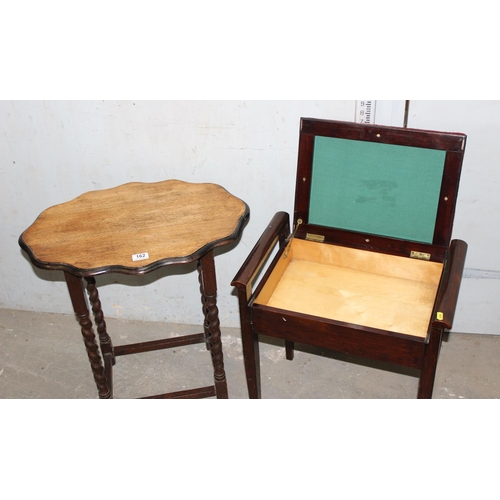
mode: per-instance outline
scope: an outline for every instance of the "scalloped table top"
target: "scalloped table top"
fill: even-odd
[[[237,239],[249,215],[248,205],[218,185],[207,183],[190,183],[177,180],[167,180],[154,183],[133,182],[109,189],[88,192],[70,201],[46,209],[19,238],[19,243],[35,266],[45,269],[58,269],[80,276],[88,276],[111,272],[119,272],[127,274],[143,274],[168,264],[187,263],[200,258],[213,248],[227,244]]]

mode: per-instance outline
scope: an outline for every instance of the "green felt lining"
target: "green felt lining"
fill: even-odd
[[[432,244],[445,161],[446,151],[316,136],[313,160],[309,223],[372,234]]]

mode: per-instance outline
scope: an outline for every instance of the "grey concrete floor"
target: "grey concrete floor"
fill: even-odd
[[[0,399],[96,399],[97,393],[77,321],[73,315],[52,314],[0,309]],[[418,383],[417,372],[297,345],[294,361],[286,361],[283,345],[273,339],[263,338],[261,345],[262,394],[264,399],[408,399],[416,397]],[[121,357],[117,361],[114,371],[115,399],[126,399],[198,387],[212,384],[212,372],[210,355],[202,343],[174,349]],[[442,344],[433,397],[437,399],[495,399],[500,397],[500,336],[450,333]],[[115,345],[199,332],[201,328],[193,326],[118,320],[107,318],[108,331]],[[239,329],[222,328],[224,360],[230,399],[244,399],[248,397],[246,388]]]

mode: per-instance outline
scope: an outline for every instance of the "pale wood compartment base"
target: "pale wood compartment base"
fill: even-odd
[[[282,257],[255,302],[259,304],[286,310],[418,337],[426,337],[443,266],[441,263],[429,262],[296,239],[292,243],[288,258]]]

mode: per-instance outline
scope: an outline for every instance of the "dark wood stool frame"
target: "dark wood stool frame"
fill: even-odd
[[[301,122],[295,199],[294,228],[292,232],[288,212],[277,212],[268,225],[234,278],[232,283],[238,291],[243,351],[249,398],[261,398],[259,347],[259,336],[264,335],[284,340],[286,359],[292,360],[295,342],[406,367],[420,371],[418,398],[432,398],[437,361],[444,331],[452,328],[468,245],[459,239],[450,242],[466,135],[357,124],[304,118]],[[313,154],[316,136],[426,148],[445,152],[444,171],[438,199],[437,216],[434,234],[429,242],[413,241],[319,224],[310,221],[310,206]],[[367,255],[374,253],[399,258],[409,259],[416,254],[443,267],[428,319],[426,330],[421,336],[357,323],[355,317],[350,321],[320,316],[294,309],[274,306],[258,296],[265,289],[272,290],[286,265],[284,261],[289,247],[294,240],[320,242],[315,244],[344,248]],[[278,251],[264,272],[262,272],[276,246]]]
[[[249,217],[249,209],[245,203],[233,197],[219,186],[184,183],[180,181],[164,181],[163,183],[149,184],[133,183],[108,190],[121,189],[130,195],[131,189],[137,189],[155,187],[159,192],[166,187],[176,196],[182,193],[184,189],[203,189],[202,194],[209,198],[198,206],[209,205],[211,197],[218,195],[226,198],[224,207],[228,212],[218,216],[230,218],[229,225],[230,229],[217,238],[210,240],[204,239],[201,247],[188,255],[170,256],[157,260],[152,260],[141,266],[108,265],[95,268],[85,268],[66,263],[43,260],[36,256],[43,251],[39,238],[28,231],[36,227],[38,220],[20,236],[19,244],[27,253],[33,264],[43,269],[62,270],[64,275],[74,311],[78,320],[100,399],[113,398],[113,367],[118,356],[135,354],[201,343],[205,343],[211,355],[214,373],[214,385],[210,386],[144,397],[143,399],[181,398],[203,398],[207,397],[228,398],[227,382],[224,367],[220,327],[217,303],[217,290],[214,251],[216,247],[226,245],[238,238]],[[196,261],[199,280],[204,320],[202,333],[119,346],[114,346],[108,332],[96,283],[96,276],[114,272],[132,275],[141,275],[168,265],[192,263]],[[46,221],[43,219],[44,211],[39,218],[40,234]],[[90,308],[92,309],[98,340],[94,331]],[[54,208],[64,207],[65,203]],[[130,204],[130,196],[126,200]]]

